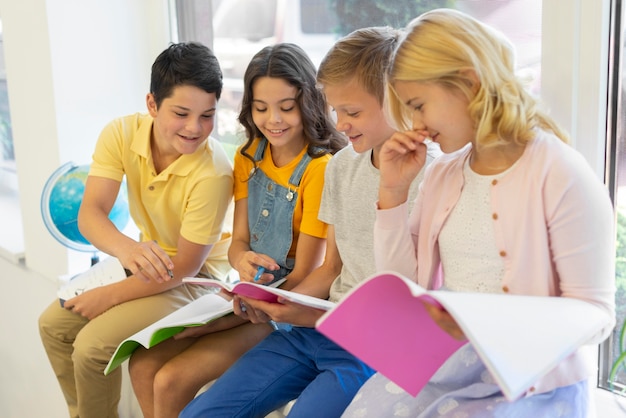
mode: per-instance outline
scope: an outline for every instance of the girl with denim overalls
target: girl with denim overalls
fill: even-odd
[[[241,280],[268,284],[281,279],[287,279],[280,287],[291,289],[323,262],[327,225],[317,219],[323,184],[325,167],[332,154],[345,145],[345,140],[334,128],[333,122],[329,119],[324,97],[315,86],[315,69],[305,53],[294,44],[279,44],[262,50],[252,59],[244,76],[244,93],[239,120],[246,130],[248,140],[235,154],[234,185],[235,211],[232,243],[229,252],[229,259]],[[244,317],[262,314],[247,309],[235,296],[235,312]]]

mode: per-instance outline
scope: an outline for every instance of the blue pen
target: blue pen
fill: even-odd
[[[258,270],[253,280],[255,282],[257,282],[265,271],[265,268],[259,265]]]

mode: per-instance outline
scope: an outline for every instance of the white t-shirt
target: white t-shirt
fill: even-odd
[[[380,177],[378,169],[372,165],[372,150],[360,154],[354,151],[350,144],[333,156],[326,167],[325,180],[319,215],[319,219],[334,226],[336,244],[343,263],[340,275],[335,279],[330,290],[330,300],[336,302],[358,283],[370,277],[376,272],[373,253],[373,230]],[[423,168],[410,188],[409,201],[411,206],[416,197],[419,185],[423,177]],[[434,153],[429,152],[427,164],[432,161]]]

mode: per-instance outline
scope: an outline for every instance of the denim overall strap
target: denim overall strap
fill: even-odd
[[[251,250],[270,256],[281,266],[280,270],[271,272],[277,279],[286,276],[293,269],[295,260],[287,257],[293,241],[293,214],[297,198],[297,190],[304,172],[311,159],[306,153],[296,167],[289,180],[290,187],[285,187],[274,182],[260,169],[255,169],[248,183],[248,211],[250,242]],[[255,161],[260,161],[263,157],[267,144],[267,140],[262,138],[254,156]]]

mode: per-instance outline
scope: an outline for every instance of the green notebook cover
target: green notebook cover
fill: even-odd
[[[119,344],[117,348],[104,371],[106,376],[129,358],[132,354],[140,345],[148,349],[180,332],[187,327],[200,326],[233,312],[232,302],[225,299],[217,294],[208,294],[201,297],[163,318],[126,339]]]

